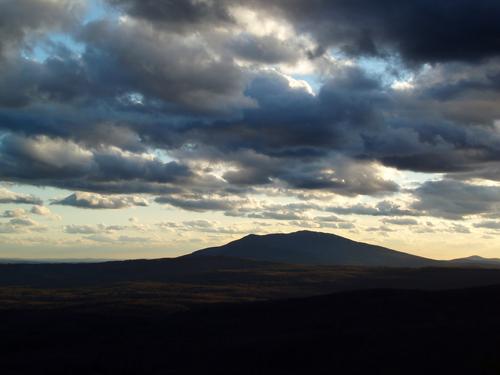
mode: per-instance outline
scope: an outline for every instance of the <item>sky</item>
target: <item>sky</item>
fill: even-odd
[[[0,258],[85,258],[118,259],[169,257],[233,240],[250,233],[290,232],[303,229],[327,232],[428,257],[446,259],[474,255],[500,258],[500,21],[500,3],[496,0],[353,0],[156,0],[0,0]]]

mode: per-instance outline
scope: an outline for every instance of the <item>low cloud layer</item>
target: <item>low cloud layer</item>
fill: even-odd
[[[30,195],[15,193],[4,188],[0,187],[0,204],[33,204],[38,205],[43,204],[42,200],[32,195]]]
[[[148,201],[141,197],[126,195],[128,196],[118,196],[114,195],[110,196],[103,196],[98,194],[86,193],[80,193],[82,192],[72,194],[62,199],[53,201],[51,205],[62,205],[90,209],[118,209],[135,206],[148,206]]]

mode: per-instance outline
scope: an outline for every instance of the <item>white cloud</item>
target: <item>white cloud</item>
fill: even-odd
[[[27,215],[27,211],[23,209],[19,208],[11,210],[5,210],[0,216],[0,217],[5,218],[19,218],[24,217]]]
[[[0,187],[0,204],[42,204],[42,200],[32,195],[21,194],[10,191],[4,188]]]
[[[50,204],[71,206],[75,207],[93,209],[120,209],[135,206],[148,206],[149,204],[148,200],[140,196],[132,195],[108,195],[108,196],[92,193],[78,192],[59,200],[55,200]]]

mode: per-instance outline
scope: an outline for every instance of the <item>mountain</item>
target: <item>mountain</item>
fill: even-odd
[[[454,259],[449,261],[451,263],[463,265],[468,265],[489,266],[500,266],[500,258],[486,258],[479,256],[475,255],[467,257]]]
[[[382,247],[354,241],[332,234],[308,231],[300,231],[287,234],[250,235],[222,246],[209,248],[194,252],[191,256],[228,256],[256,260],[296,264],[317,265],[343,265],[389,267],[417,267],[437,265],[442,265],[439,261],[408,254]]]

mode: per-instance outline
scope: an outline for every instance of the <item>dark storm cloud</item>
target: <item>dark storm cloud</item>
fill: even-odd
[[[412,206],[413,209],[417,210],[422,214],[450,219],[462,219],[467,216],[474,215],[486,215],[498,212],[500,208],[500,187],[479,185],[450,180],[443,180],[439,181],[430,181],[423,184],[413,192],[417,200]]]
[[[20,107],[35,103],[71,103],[78,109],[84,105],[101,106],[105,105],[138,113],[148,110],[158,112],[187,110],[192,111],[222,111],[253,104],[242,95],[247,78],[246,74],[229,59],[220,59],[210,51],[202,37],[197,38],[186,38],[157,31],[145,25],[133,22],[115,23],[108,21],[95,21],[82,26],[74,36],[76,41],[85,45],[84,54],[76,55],[61,43],[51,42],[48,51],[51,55],[42,62],[27,59],[19,55],[9,56],[2,64],[3,73],[0,79],[0,106],[5,107]]]
[[[334,148],[354,158],[377,159],[397,168],[429,172],[457,172],[476,168],[473,162],[495,159],[495,144],[489,145],[477,140],[488,140],[488,134],[469,134],[459,125],[437,118],[416,121],[398,117],[398,98],[387,92],[380,82],[354,67],[336,72],[334,78],[326,82],[316,98],[301,89],[292,89],[285,78],[275,74],[255,74],[244,93],[238,94],[250,76],[225,60],[217,61],[210,57],[202,43],[189,45],[177,37],[154,31],[144,25],[131,22],[115,25],[102,21],[88,24],[79,34],[79,39],[87,45],[81,58],[62,53],[40,64],[32,61],[13,62],[5,77],[10,77],[0,88],[0,95],[5,105],[26,105],[34,101],[82,101],[96,100],[115,108],[113,113],[102,113],[104,119],[120,117],[138,120],[128,128],[132,139],[125,140],[120,146],[139,147],[139,141],[152,143],[160,147],[179,147],[188,142],[208,144],[222,151],[247,149],[278,159],[272,163],[279,171],[267,171],[259,166],[245,165],[236,172],[228,172],[225,177],[233,184],[266,184],[276,177],[297,188],[345,190],[344,186],[317,172],[279,168],[277,164],[289,164],[298,159],[322,159]],[[243,111],[242,118],[230,121],[196,122],[186,125],[166,126],[161,123],[148,124],[144,116],[148,111],[173,109],[172,104],[201,109],[234,104],[235,96],[240,104],[254,102],[258,106]],[[102,127],[84,124],[86,131],[82,133],[83,124],[69,124],[64,127],[44,123],[44,115],[31,120],[39,133],[53,132],[60,136],[93,138],[97,141],[106,141]],[[2,126],[17,130],[21,120],[23,131],[30,131],[30,119],[6,113]],[[395,186],[375,184],[374,189],[354,189],[354,193],[368,193],[372,190],[395,191]],[[120,114],[120,108],[126,100],[127,113]],[[395,111],[390,115],[392,123],[388,122],[387,111]],[[147,56],[147,67],[142,63]]]
[[[289,63],[295,63],[300,57],[300,51],[297,46],[291,45],[289,41],[283,41],[271,36],[258,37],[250,34],[243,34],[231,40],[228,44],[228,46],[236,56],[245,60],[259,62],[269,64],[275,64],[284,62]]]
[[[7,135],[2,140],[0,144],[0,177],[5,180],[16,181],[24,181],[44,185],[50,185],[64,188],[75,189],[79,188],[93,190],[90,186],[100,186],[104,188],[118,184],[127,185],[132,189],[135,183],[144,184],[151,184],[154,191],[154,184],[165,184],[179,182],[191,177],[192,173],[187,166],[174,162],[163,162],[156,158],[149,158],[139,154],[126,153],[117,149],[109,148],[87,149],[75,143],[56,138],[43,137],[33,137],[29,138]]]
[[[132,16],[135,17],[152,21],[166,28],[176,31],[190,31],[194,28],[213,25],[230,24],[234,21],[228,10],[225,2],[217,0],[213,1],[180,0],[168,1],[144,0],[108,0],[109,3],[118,6]]]
[[[213,55],[202,38],[185,38],[155,30],[141,24],[126,22],[117,25],[106,21],[96,21],[84,27],[78,38],[87,45],[83,60],[92,70],[92,75],[96,82],[106,82],[100,88],[104,94],[111,96],[123,94],[138,93],[152,100],[160,100],[166,108],[175,109],[175,104],[195,110],[218,110],[225,107],[243,106],[247,103],[241,93],[246,82],[243,72],[228,59],[221,59]]]
[[[434,87],[430,87],[424,94],[441,101],[447,101],[470,95],[482,96],[486,95],[491,96],[500,90],[500,71],[495,71],[497,72],[487,74],[486,77],[478,79],[464,78],[452,83],[447,83]]]
[[[2,65],[3,73],[0,77],[0,105],[3,107],[22,107],[37,101],[60,101],[69,102],[87,91],[87,83],[82,64],[68,53],[64,56],[48,58],[43,64],[30,60],[18,57],[5,60]]]
[[[396,183],[379,178],[370,162],[356,162],[331,153],[334,149],[353,154],[363,150],[363,140],[358,133],[363,130],[375,131],[381,128],[382,117],[375,106],[387,103],[378,81],[368,77],[358,69],[346,69],[324,86],[317,97],[302,89],[292,88],[284,77],[274,73],[261,74],[252,81],[245,94],[256,101],[258,108],[244,110],[242,119],[237,121],[222,121],[199,127],[189,127],[183,130],[184,136],[198,143],[209,145],[218,151],[202,155],[205,157],[226,160],[229,156],[239,169],[224,173],[224,180],[237,185],[266,185],[278,180],[293,188],[327,190],[346,195],[387,193],[399,191]]]
[[[411,63],[458,61],[476,61],[500,54],[500,43],[497,36],[500,32],[500,4],[495,0],[443,0],[438,2],[431,0],[419,0],[408,2],[393,0],[374,1],[370,0],[277,0],[267,1],[257,0],[233,2],[224,0],[206,1],[162,1],[110,0],[111,3],[121,4],[130,15],[162,24],[175,30],[184,30],[208,24],[222,24],[234,21],[230,15],[231,6],[240,5],[287,20],[294,26],[297,31],[312,34],[321,46],[318,50],[323,50],[328,47],[334,47],[353,55],[383,55],[395,52]]]
[[[486,128],[468,129],[448,121],[431,119],[423,121],[408,120],[399,114],[398,98],[383,87],[381,83],[357,68],[346,68],[337,72],[336,76],[325,84],[316,97],[301,88],[291,88],[286,78],[275,73],[255,74],[245,92],[246,97],[255,102],[257,107],[244,109],[236,120],[185,121],[169,127],[169,117],[165,118],[166,123],[143,122],[144,114],[133,122],[134,116],[129,111],[129,124],[100,122],[87,125],[69,122],[62,128],[53,117],[28,115],[28,109],[12,116],[12,111],[4,113],[3,121],[0,125],[16,131],[51,134],[79,141],[94,154],[89,157],[98,167],[97,171],[85,162],[52,168],[45,162],[32,164],[33,157],[21,141],[8,136],[3,142],[1,151],[5,156],[1,172],[6,179],[33,180],[40,178],[38,182],[71,189],[110,192],[130,192],[133,185],[137,192],[155,191],[149,186],[140,186],[140,180],[153,183],[174,182],[176,176],[188,175],[186,168],[177,163],[146,162],[137,157],[91,149],[96,142],[116,145],[136,152],[149,146],[166,148],[177,153],[187,144],[196,145],[187,153],[183,151],[181,157],[233,162],[238,168],[225,173],[224,178],[231,186],[271,185],[278,180],[292,188],[310,190],[327,190],[346,195],[389,193],[399,191],[396,183],[379,178],[370,161],[379,160],[388,165],[403,169],[430,172],[464,172],[476,170],[478,163],[498,160],[498,139]],[[50,91],[27,89],[33,100],[33,91],[46,92],[40,98],[71,98],[71,92],[66,92],[62,82],[60,86],[45,84],[37,87],[51,87]],[[127,179],[135,180],[133,184],[116,184]],[[209,153],[197,154],[205,148],[212,149]],[[85,116],[90,110],[80,109]],[[112,116],[120,116],[119,108]],[[107,189],[105,185],[114,185],[113,189]],[[77,174],[85,178],[74,179]]]
[[[10,48],[0,63],[0,179],[98,193],[146,193],[158,195],[157,202],[195,211],[217,210],[233,213],[238,200],[256,189],[279,188],[290,192],[318,190],[348,196],[393,194],[401,190],[397,183],[384,178],[380,172],[381,164],[403,170],[446,173],[448,179],[433,193],[434,182],[423,185],[414,192],[419,201],[409,210],[387,202],[374,206],[332,207],[331,212],[384,216],[416,216],[422,214],[462,217],[474,212],[432,203],[452,179],[463,181],[478,177],[499,180],[500,134],[493,124],[500,118],[498,107],[500,79],[498,60],[476,63],[498,53],[498,6],[494,1],[371,1],[365,0],[238,2],[214,1],[151,1],[113,0],[109,2],[130,16],[77,24],[71,1],[4,1],[0,18],[0,48]],[[390,64],[389,54],[400,54],[407,63],[431,62],[438,75],[415,81],[416,89],[403,92],[392,89],[385,79],[356,66],[356,59],[348,66],[336,66],[316,78],[321,84],[314,95],[268,65],[302,61],[306,52],[298,37],[284,43],[274,35],[254,35],[245,30],[230,10],[235,5],[252,8],[258,15],[277,16],[276,22],[288,20],[299,34],[310,34],[317,40],[319,53],[309,55],[311,65],[331,46],[353,55],[376,55]],[[28,58],[24,50],[30,35],[40,33],[47,58]],[[71,43],[80,43],[78,52],[42,33],[71,27]],[[197,164],[227,166],[217,179],[210,168],[193,166]],[[279,212],[283,219],[298,220],[300,212]],[[170,162],[151,156],[156,149],[175,160]],[[68,198],[60,202],[77,205],[80,200]],[[254,214],[269,217],[270,210],[262,209]],[[442,198],[454,204],[454,194]]]
[[[81,1],[76,1],[62,0],[58,1],[44,0],[2,0],[1,4],[0,21],[0,57],[7,48],[15,48],[24,42],[27,37],[34,33],[41,33],[47,30],[53,30],[66,29],[76,24],[78,19],[77,14],[81,13],[83,6]],[[22,46],[29,49],[29,44]]]
[[[90,144],[94,142],[108,142],[132,149],[141,149],[141,142],[150,142],[159,147],[181,147],[185,144],[207,145],[218,151],[214,154],[204,156],[214,160],[227,160],[228,155],[239,168],[223,175],[227,182],[234,185],[266,185],[277,179],[296,189],[322,189],[350,195],[398,191],[397,184],[378,178],[367,162],[351,162],[347,159],[332,160],[332,149],[353,158],[378,159],[391,166],[420,171],[465,171],[473,168],[475,163],[495,158],[495,143],[486,130],[476,129],[473,133],[456,125],[442,122],[426,125],[419,122],[388,124],[383,114],[394,106],[394,99],[386,93],[380,83],[356,68],[347,68],[327,83],[316,97],[301,89],[291,88],[284,77],[269,73],[256,76],[246,91],[246,95],[257,103],[258,107],[244,110],[240,121],[218,121],[202,124],[194,122],[179,126],[151,126],[142,123],[125,126],[104,124],[87,127],[87,132],[80,132],[81,126],[66,126],[67,137],[79,139]],[[134,175],[126,172],[132,168],[117,162],[128,159],[102,153],[95,158],[102,166],[113,165],[102,169],[114,179]],[[60,131],[60,127],[48,123],[45,128],[34,130],[38,132]],[[92,184],[88,180],[86,185],[68,184],[73,189],[86,188]],[[30,131],[29,122],[24,121],[23,131]],[[6,117],[6,123],[16,124],[12,117]],[[482,152],[468,152],[477,149]],[[333,167],[336,172],[327,171]]]
[[[287,173],[277,176],[291,187],[296,189],[313,190],[320,190],[331,191],[341,195],[351,196],[362,195],[381,195],[394,193],[400,190],[397,183],[385,179],[379,176],[374,166],[360,162],[353,162],[349,160],[332,160],[330,164],[331,170],[323,170],[329,165],[320,166],[314,165],[304,168],[298,168],[292,169]]]
[[[312,33],[322,46],[336,47],[348,53],[358,55],[383,55],[387,53],[398,53],[409,62],[475,61],[498,55],[500,51],[500,42],[497,37],[500,32],[498,20],[500,16],[500,4],[494,0],[471,1],[467,0],[444,0],[440,1],[426,0],[405,1],[393,0],[374,1],[370,0],[318,0],[314,1],[302,0],[276,0],[272,1],[255,1],[258,5],[274,11],[279,15],[287,18],[298,30]]]
[[[402,169],[424,172],[463,172],[477,170],[478,164],[490,161],[498,162],[500,139],[498,133],[485,124],[473,127],[467,125],[465,118],[462,122],[446,118],[446,114],[440,114],[433,103],[420,100],[419,92],[406,94],[385,88],[379,81],[357,68],[346,68],[336,72],[335,77],[324,84],[317,96],[312,96],[304,90],[291,88],[286,79],[276,74],[260,75],[252,81],[245,93],[259,104],[257,108],[244,110],[242,120],[216,122],[211,125],[186,129],[183,134],[195,142],[209,144],[226,152],[234,152],[240,149],[254,150],[253,161],[249,162],[248,152],[242,158],[241,163],[245,168],[227,173],[225,177],[235,183],[255,183],[266,184],[274,177],[279,177],[296,187],[331,188],[330,181],[306,171],[306,161],[327,159],[333,150],[355,159],[378,160],[387,165]],[[301,160],[303,171],[294,170],[289,176],[284,169],[287,160]],[[281,177],[270,171],[275,168],[282,170]],[[301,173],[310,176],[302,183]],[[317,174],[320,168],[316,165],[314,169]],[[491,124],[495,117],[490,117]]]

